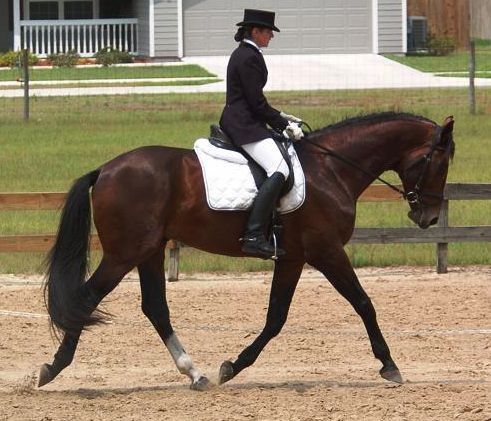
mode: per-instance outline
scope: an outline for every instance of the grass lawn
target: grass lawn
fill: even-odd
[[[155,144],[190,148],[196,138],[207,135],[209,125],[218,121],[224,101],[224,94],[169,94],[165,95],[139,95],[95,97],[34,98],[31,104],[31,122],[22,124],[22,103],[20,99],[0,99],[0,191],[66,191],[74,179],[121,153],[140,146]],[[271,93],[267,97],[278,108],[302,117],[314,128],[320,128],[350,116],[386,110],[401,110],[423,115],[441,123],[447,115],[455,115],[456,156],[449,173],[449,182],[491,182],[491,136],[491,88],[481,88],[477,90],[478,115],[468,115],[467,89],[429,89]],[[435,245],[358,245],[348,247],[348,251],[355,265],[378,265],[412,264],[433,265],[435,258]],[[56,211],[3,212],[0,221],[0,235],[55,232],[58,220]],[[185,271],[224,270],[262,270],[271,268],[271,263],[255,259],[232,259],[187,249],[183,253],[181,269]],[[407,217],[407,205],[403,203],[359,203],[357,225],[361,227],[398,226],[412,226]],[[451,225],[491,225],[489,202],[479,201],[451,202],[449,219]],[[486,243],[450,244],[449,264],[490,264],[491,244]],[[39,270],[42,254],[12,254],[0,253],[0,272],[35,272]],[[397,181],[397,175],[390,173],[384,175],[390,181]]]
[[[460,72],[456,73],[452,72],[447,72],[449,73],[435,73],[436,76],[451,77],[469,77],[469,72]],[[478,78],[491,78],[491,71],[479,71],[475,73],[475,77]]]
[[[406,56],[390,54],[385,56],[390,59],[396,61],[424,72],[436,73],[445,72],[468,72],[470,53],[466,51],[459,51],[446,56],[409,55]],[[491,71],[491,41],[483,41],[477,42],[476,49],[476,71]],[[465,77],[468,74],[464,73],[459,76]]]
[[[172,78],[195,77],[209,77],[216,76],[198,65],[185,65],[147,66],[135,66],[121,67],[117,66],[103,67],[52,68],[42,69],[38,68],[30,70],[30,79],[34,81],[61,80],[83,80],[106,79],[133,79],[156,78]],[[0,72],[0,81],[14,81],[22,76],[21,69],[2,69]]]
[[[104,88],[119,87],[155,86],[193,86],[202,85],[219,82],[222,79],[214,78],[207,78],[205,79],[198,78],[191,80],[187,79],[153,82],[144,80],[136,82],[119,82],[99,83],[95,80],[91,83],[79,83],[73,82],[54,84],[31,84],[30,89],[44,89],[71,88],[87,88],[100,87]],[[5,90],[16,89],[23,90],[24,88],[19,82],[18,86],[0,86],[0,90]]]

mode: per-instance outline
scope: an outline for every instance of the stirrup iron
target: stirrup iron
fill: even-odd
[[[271,260],[275,261],[278,260],[278,256],[277,253],[278,247],[276,235],[274,231],[274,229],[272,235],[274,249],[274,253],[272,257],[271,255]]]

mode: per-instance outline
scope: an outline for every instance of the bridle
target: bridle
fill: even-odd
[[[435,151],[440,150],[445,151],[445,148],[437,145],[441,135],[443,128],[437,125],[435,132],[434,132],[431,144],[430,149],[422,158],[424,161],[424,165],[412,190],[408,192],[404,190],[363,168],[355,162],[336,152],[331,149],[317,143],[308,138],[308,135],[301,140],[316,147],[321,150],[327,155],[331,156],[350,166],[379,181],[386,185],[393,190],[397,192],[412,206],[417,206],[421,209],[423,206],[423,197],[428,197],[435,198],[439,200],[443,200],[443,195],[438,195],[422,191],[427,173]],[[305,126],[312,132],[312,130],[308,124],[304,122],[300,123]],[[412,166],[416,165],[420,161],[416,161]]]
[[[416,205],[420,207],[423,205],[422,196],[425,196],[435,198],[439,200],[443,200],[443,195],[434,195],[436,194],[422,192],[422,188],[431,162],[433,157],[433,155],[436,150],[445,151],[445,148],[438,146],[438,140],[440,139],[443,128],[438,125],[433,136],[431,146],[429,152],[422,157],[424,164],[420,174],[414,187],[410,192],[404,193],[404,197],[409,204]]]

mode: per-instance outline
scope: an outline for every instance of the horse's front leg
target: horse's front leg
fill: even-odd
[[[385,379],[393,382],[402,383],[402,378],[398,369],[391,356],[389,348],[382,334],[376,318],[376,312],[370,299],[362,287],[342,246],[334,249],[330,248],[326,254],[326,249],[316,245],[315,247],[311,247],[308,253],[307,262],[317,269],[322,272],[340,294],[347,299],[361,318],[364,324],[368,334],[373,352],[376,358],[382,362],[383,366],[380,371],[380,375]]]
[[[266,322],[262,331],[252,344],[250,345],[241,352],[236,361],[226,361],[221,365],[219,375],[219,384],[225,383],[233,378],[244,369],[248,367],[254,363],[264,348],[272,338],[279,334],[286,321],[292,298],[298,282],[303,266],[303,262],[286,261],[281,258],[275,265]]]

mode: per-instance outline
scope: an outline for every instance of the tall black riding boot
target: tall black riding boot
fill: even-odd
[[[243,241],[242,252],[265,258],[270,258],[274,256],[275,252],[275,248],[266,239],[265,232],[273,211],[275,207],[285,180],[284,175],[279,172],[275,172],[266,180],[260,188],[254,201],[247,225],[245,233],[242,240]],[[277,257],[286,254],[282,249],[276,248]]]

